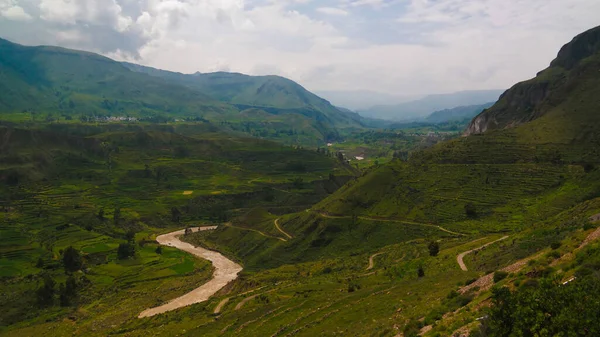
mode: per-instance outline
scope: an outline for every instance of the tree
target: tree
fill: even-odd
[[[36,292],[37,301],[40,306],[44,307],[53,305],[54,303],[55,287],[56,283],[50,275],[46,274],[43,277],[43,284]]]
[[[192,229],[189,227],[187,227],[184,232],[184,235],[187,236],[191,234],[192,234]]]
[[[477,210],[475,205],[471,203],[469,203],[463,208],[465,209],[465,213],[467,216],[467,217],[472,219],[477,217]]]
[[[133,230],[129,230],[125,235],[125,239],[130,243],[134,243],[135,239],[136,232]]]
[[[39,257],[37,262],[36,264],[36,268],[43,268],[44,266],[44,261],[42,257]]]
[[[65,284],[60,284],[59,291],[60,306],[67,306],[71,305],[77,296],[78,284],[76,278],[72,275],[67,278]]]
[[[155,252],[160,255],[162,254],[162,247],[160,245],[156,248]]]
[[[177,207],[172,207],[171,212],[171,217],[173,222],[177,222],[178,223],[180,221],[181,213],[178,209]]]
[[[420,278],[425,276],[425,274],[424,270],[422,266],[419,266],[417,273],[418,277]]]
[[[440,248],[439,243],[434,241],[431,241],[428,246],[430,256],[432,256],[434,257],[438,255]]]
[[[97,218],[102,221],[104,221],[105,217],[104,219],[105,212],[103,208],[100,208],[100,210],[98,212]]]
[[[119,206],[118,206],[116,207],[115,207],[113,215],[113,223],[117,226],[120,220],[121,214],[121,210]]]
[[[292,183],[295,189],[301,189],[303,186],[304,182],[303,178],[299,177],[292,179]]]
[[[83,260],[79,251],[70,245],[63,253],[63,258],[64,268],[66,272],[74,272],[80,270],[83,266]]]
[[[564,285],[559,280],[543,279],[536,285],[521,287],[512,293],[507,287],[492,289],[492,305],[488,319],[485,323],[489,337],[522,336],[600,336],[600,302],[594,299],[600,298],[600,278],[595,275],[575,279],[577,280]]]
[[[121,243],[118,248],[117,252],[118,258],[122,260],[131,257],[135,256],[135,244],[129,242],[127,243]]]

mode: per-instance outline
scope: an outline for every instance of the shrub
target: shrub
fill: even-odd
[[[504,279],[508,276],[508,273],[504,271],[496,271],[494,274],[493,279],[494,283],[496,283]]]
[[[127,259],[127,258],[135,256],[135,245],[129,242],[128,243],[124,243],[120,244],[118,248],[117,253],[119,259]]]
[[[422,266],[420,266],[417,271],[417,274],[419,278],[424,277],[425,275],[425,274],[424,270]]]
[[[465,213],[467,216],[467,217],[472,219],[477,217],[477,210],[475,205],[471,203],[467,204],[464,208],[465,209]]]
[[[561,243],[559,242],[552,242],[550,246],[552,250],[555,250],[561,247]]]
[[[470,279],[465,282],[465,284],[466,286],[471,284],[477,281],[477,278],[472,278],[474,279]]]
[[[440,248],[439,243],[433,241],[429,243],[428,247],[430,256],[432,256],[434,257],[438,255]]]

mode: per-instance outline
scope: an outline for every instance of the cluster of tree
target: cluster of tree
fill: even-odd
[[[66,307],[67,306],[73,305],[78,297],[78,291],[81,286],[77,279],[74,275],[69,275],[65,282],[59,285],[58,289],[56,289],[56,281],[48,274],[44,274],[41,286],[37,289],[36,294],[37,302],[40,307],[46,307],[53,306],[56,301],[56,297],[58,296],[60,306]]]
[[[62,259],[65,272],[68,276],[65,282],[60,284],[57,290],[56,286],[57,282],[47,273],[42,276],[42,283],[36,291],[37,304],[42,307],[54,306],[57,295],[61,306],[68,306],[72,305],[78,296],[78,291],[80,287],[80,283],[74,273],[82,269],[84,266],[83,258],[80,251],[71,246],[62,251],[63,258]],[[44,265],[43,261],[40,257],[36,266],[41,267]]]
[[[121,243],[118,247],[117,251],[117,255],[119,259],[126,259],[135,256],[136,247],[135,244],[135,232],[133,231],[128,231],[125,236],[125,239],[128,241],[125,243]]]
[[[561,283],[557,280],[544,279],[539,282],[529,282],[522,285],[517,290],[513,291],[505,287],[493,289],[492,296],[493,304],[487,319],[483,321],[479,331],[475,332],[473,336],[499,337],[520,336],[600,336],[600,300],[600,277],[596,275],[589,275],[566,284]]]

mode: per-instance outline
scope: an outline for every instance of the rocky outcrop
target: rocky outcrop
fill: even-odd
[[[569,92],[577,85],[577,78],[585,75],[591,68],[585,66],[582,61],[596,55],[600,56],[600,26],[579,35],[561,49],[557,57],[546,70],[541,72],[533,79],[517,84],[503,94],[497,103],[474,118],[464,132],[465,136],[484,133],[490,130],[514,127],[541,117],[553,107],[558,105],[567,97]]]

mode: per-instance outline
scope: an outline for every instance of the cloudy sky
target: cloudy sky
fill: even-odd
[[[277,74],[296,80],[311,90],[369,90],[406,95],[453,92],[461,90],[506,88],[517,81],[532,77],[552,60],[561,46],[577,34],[599,24],[600,0],[259,0],[0,0],[0,37],[28,45],[49,44],[93,51],[118,59],[180,72],[232,71],[258,75]]]

